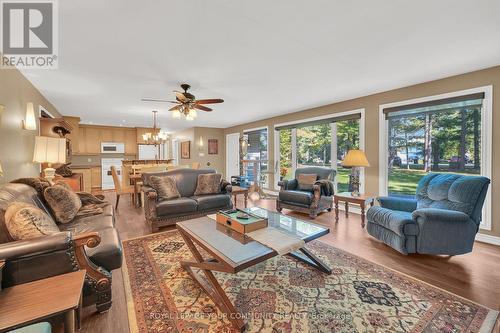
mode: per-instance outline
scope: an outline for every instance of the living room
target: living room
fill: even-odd
[[[500,44],[500,4],[494,1],[386,2],[222,2],[176,1],[165,3],[71,2],[44,0],[39,3],[1,0],[0,127],[0,332],[344,332],[500,332],[500,235],[499,180]]]

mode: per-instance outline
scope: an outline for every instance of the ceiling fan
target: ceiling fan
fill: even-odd
[[[173,118],[180,118],[182,113],[186,118],[188,120],[193,120],[197,115],[197,110],[209,112],[213,110],[203,105],[206,104],[212,104],[221,103],[225,101],[222,99],[204,99],[196,100],[195,96],[187,91],[192,87],[188,84],[181,84],[181,88],[184,90],[183,92],[174,90],[175,96],[175,101],[170,100],[154,99],[146,99],[144,98],[140,101],[153,102],[161,102],[177,104],[168,110],[173,112],[172,114]]]

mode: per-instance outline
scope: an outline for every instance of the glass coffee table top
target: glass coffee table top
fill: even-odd
[[[231,261],[237,266],[262,257],[270,256],[274,251],[270,248],[255,241],[245,235],[239,234],[227,227],[219,224],[213,219],[207,217],[203,217],[176,223],[183,229],[201,241],[206,245]],[[329,229],[319,225],[258,207],[253,207],[244,209],[251,213],[268,219],[268,225],[288,234],[298,237],[307,242],[311,241],[329,233]]]

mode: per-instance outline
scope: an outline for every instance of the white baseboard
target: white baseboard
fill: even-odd
[[[486,243],[500,246],[500,237],[485,234],[477,233],[476,236],[475,240],[477,241]]]

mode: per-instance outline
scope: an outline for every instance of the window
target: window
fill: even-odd
[[[247,152],[243,159],[242,163],[244,175],[250,183],[252,183],[257,180],[261,186],[266,187],[268,183],[268,176],[267,172],[268,168],[268,132],[266,127],[258,130],[244,131],[244,138],[248,141]]]
[[[476,94],[459,98],[464,100],[438,100],[431,103],[420,104],[409,107],[399,108],[386,113],[388,122],[388,195],[407,194],[414,194],[419,180],[428,172],[450,172],[464,174],[480,174],[481,168],[480,157],[481,135],[481,112],[484,94]]]
[[[380,168],[380,195],[414,195],[419,181],[426,174],[430,172],[463,174],[468,175],[481,175],[491,178],[491,149],[492,131],[491,127],[492,87],[482,87],[438,96],[380,106],[381,114],[381,146],[380,155],[381,161],[385,161],[385,167]],[[482,228],[489,229],[491,224],[490,190],[484,205]]]
[[[341,167],[341,163],[349,149],[360,149],[360,120],[362,117],[362,111],[352,111],[315,120],[310,120],[300,123],[295,123],[290,125],[276,126],[276,133],[277,139],[275,141],[277,152],[276,158],[279,162],[279,178],[288,180],[294,178],[295,169],[299,167],[316,166],[329,167],[337,170],[337,174],[335,178],[336,192],[348,191],[350,169]]]
[[[350,149],[360,149],[360,124],[359,120],[347,120],[345,121],[336,122],[337,154],[337,173],[336,180],[338,192],[347,192],[349,189],[349,174],[351,173],[351,169],[342,167],[342,162]]]

